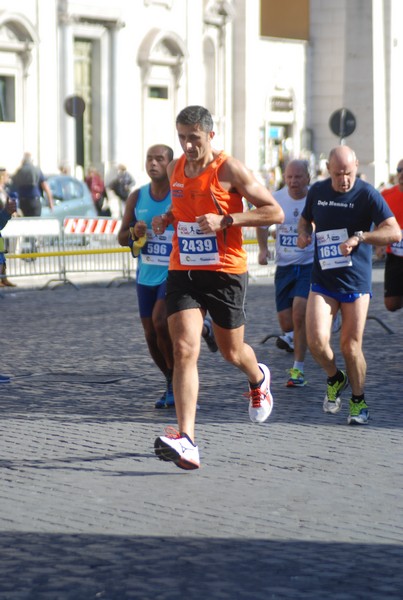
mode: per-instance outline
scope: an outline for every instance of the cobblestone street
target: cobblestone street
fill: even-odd
[[[382,295],[382,271],[375,271],[374,296],[370,309],[371,318],[367,322],[364,347],[368,365],[366,395],[372,418],[367,427],[348,427],[346,421],[349,394],[345,391],[342,411],[334,417],[321,412],[326,378],[309,355],[306,361],[307,386],[298,390],[284,387],[293,356],[276,348],[273,337],[262,343],[264,336],[279,333],[272,281],[255,283],[249,287],[247,337],[261,361],[270,365],[275,406],[271,418],[260,427],[249,422],[244,376],[202,343],[197,437],[203,468],[187,473],[154,457],[153,442],[167,424],[176,424],[174,410],[154,410],[154,400],[161,395],[164,383],[148,354],[139,319],[134,285],[61,287],[51,290],[16,289],[0,296],[3,345],[0,372],[14,374],[12,382],[1,387],[0,456],[0,599],[5,600],[102,600],[245,599],[402,599],[403,591],[402,415],[400,409],[402,314],[385,312]]]

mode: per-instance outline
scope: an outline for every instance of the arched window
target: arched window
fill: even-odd
[[[0,69],[0,134],[3,148],[7,148],[7,160],[11,166],[15,166],[19,161],[27,141],[24,126],[24,115],[36,114],[35,103],[37,98],[32,96],[27,88],[28,82],[27,76],[32,59],[31,50],[38,41],[33,27],[24,16],[4,11],[0,16],[0,52],[1,56]]]
[[[153,29],[145,37],[139,49],[138,56],[138,63],[141,67],[143,92],[142,97],[143,128],[142,135],[142,142],[143,153],[151,145],[162,141],[174,147],[177,143],[175,128],[175,120],[179,102],[178,97],[183,66],[186,55],[186,48],[184,43],[176,33]]]

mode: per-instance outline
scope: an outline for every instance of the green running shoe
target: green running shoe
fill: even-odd
[[[305,386],[307,382],[305,381],[303,372],[296,368],[290,368],[289,371],[290,376],[286,384],[286,387],[301,387]]]
[[[369,419],[369,409],[364,399],[358,402],[355,402],[350,398],[349,414],[347,419],[347,423],[353,425],[359,424],[357,425],[367,424]]]
[[[343,390],[348,386],[349,382],[347,375],[344,371],[341,371],[343,378],[341,382],[337,382],[333,384],[327,384],[327,392],[324,399],[323,406],[323,411],[335,414],[339,412],[341,408],[341,400],[340,395]]]

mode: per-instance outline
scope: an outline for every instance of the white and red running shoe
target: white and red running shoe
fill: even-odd
[[[191,470],[200,468],[200,462],[198,446],[195,446],[186,435],[182,436],[175,428],[168,426],[165,431],[166,435],[157,437],[154,444],[155,454],[162,460],[172,462],[184,470]]]
[[[270,389],[270,381],[271,377],[269,368],[263,364],[259,363],[259,366],[264,376],[264,380],[259,388],[251,389],[245,394],[249,399],[249,416],[251,421],[257,423],[262,423],[266,421],[272,412],[273,404],[273,398]]]

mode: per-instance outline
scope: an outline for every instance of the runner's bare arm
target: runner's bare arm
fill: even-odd
[[[259,248],[258,261],[260,265],[266,265],[268,261],[268,245],[267,247],[268,239],[268,235],[269,231],[267,227],[256,227],[256,235]]]
[[[173,215],[169,208],[167,212],[152,218],[152,227],[154,234],[162,234],[169,225],[173,223],[174,220]],[[173,159],[169,164],[167,168],[167,174],[170,181],[177,159]]]
[[[122,219],[121,227],[118,233],[118,241],[121,246],[129,246],[129,236],[130,228],[134,220],[134,212],[137,201],[138,195],[138,190],[134,190],[129,196],[125,204],[125,210]]]
[[[402,237],[401,229],[395,217],[390,217],[381,222],[374,230],[363,232],[361,242],[376,246],[384,246],[401,241]]]
[[[383,246],[401,241],[402,236],[400,227],[395,217],[390,217],[381,222],[374,230],[368,231],[362,231],[358,232],[349,238],[345,242],[341,244],[341,251],[343,255],[349,255],[360,243],[364,243],[376,246]]]
[[[297,230],[298,231],[297,246],[302,249],[306,247],[311,243],[312,239],[313,226],[310,222],[301,216],[298,223]]]
[[[232,226],[237,226],[241,227],[250,226],[259,226],[270,225],[284,222],[284,214],[282,209],[268,189],[258,182],[250,170],[245,167],[241,162],[234,158],[229,157],[219,170],[219,180],[221,186],[231,192],[236,192],[243,196],[247,202],[255,207],[255,209],[237,213],[230,213],[233,220]],[[210,214],[201,216],[202,221],[196,220],[208,231],[216,231],[222,228],[222,215]]]

